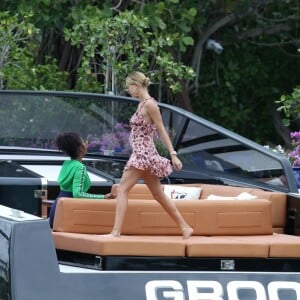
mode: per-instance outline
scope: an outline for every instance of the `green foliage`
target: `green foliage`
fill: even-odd
[[[59,71],[56,59],[48,57],[45,58],[46,63],[42,65],[35,62],[35,53],[37,53],[38,42],[37,38],[39,31],[31,22],[33,15],[33,13],[11,15],[7,12],[2,12],[0,15],[0,43],[2,46],[0,49],[0,54],[2,63],[1,67],[0,78],[2,84],[1,88],[14,89],[24,89],[41,90],[46,89],[59,90],[63,90],[67,89],[67,83],[68,73]]]
[[[82,15],[80,19],[75,18],[73,27],[64,31],[66,40],[71,42],[71,44],[83,49],[82,63],[79,69],[80,76],[79,81],[84,77],[93,80],[90,76],[91,72],[97,77],[101,76],[102,80],[106,79],[106,84],[104,92],[111,90],[120,93],[124,87],[124,79],[127,74],[133,70],[137,69],[146,72],[151,71],[151,78],[161,81],[165,80],[172,90],[176,92],[180,89],[180,81],[184,78],[190,78],[194,75],[192,69],[179,62],[176,62],[168,50],[175,42],[177,36],[166,34],[158,34],[151,31],[149,18],[137,15],[130,11],[122,12],[112,17],[106,17],[98,12],[94,13],[97,9],[92,11],[87,7],[87,12]],[[114,74],[115,86],[110,86],[109,77],[112,72]],[[187,38],[185,43],[191,43],[191,40]]]
[[[149,21],[149,25],[152,29],[153,33],[156,38],[163,37],[165,33],[172,38],[172,44],[169,44],[169,46],[173,46],[172,49],[173,53],[180,52],[186,52],[188,47],[194,45],[194,39],[191,34],[193,25],[196,19],[198,13],[196,7],[197,6],[183,5],[178,2],[180,1],[167,1],[156,3],[150,2],[143,7],[142,15],[147,16]],[[139,14],[138,10],[135,8],[135,14]],[[172,23],[172,26],[169,24]]]
[[[294,119],[299,119],[300,117],[300,86],[296,86],[298,87],[294,88],[292,93],[291,94],[283,95],[279,98],[281,99],[275,102],[281,105],[278,109],[279,111],[283,111],[285,115],[287,118],[284,119],[284,125],[289,126],[291,122],[290,121]]]
[[[2,89],[4,85],[5,77],[5,68],[13,64],[23,55],[26,44],[31,42],[35,35],[38,31],[30,21],[32,14],[27,14],[23,15],[19,14],[12,15],[8,12],[4,11],[5,12],[0,12],[0,71],[0,88]]]
[[[297,29],[295,16],[300,8],[285,1],[271,1],[267,4],[260,3],[256,14],[248,14],[246,18],[232,26],[219,30],[216,36],[223,45],[225,50],[219,56],[211,52],[205,53],[201,65],[201,71],[200,84],[203,88],[199,91],[199,97],[193,101],[193,107],[200,115],[262,144],[271,141],[275,144],[283,142],[278,128],[282,128],[279,118],[274,118],[274,112],[276,111],[275,102],[284,91],[290,91],[292,87],[299,83],[299,77],[300,58],[293,40],[293,28]],[[231,8],[233,13],[237,13],[237,7],[240,12],[250,7],[245,1],[239,1],[239,5]]]
[[[31,57],[26,56],[22,54],[22,60],[19,60],[19,63],[11,66],[6,66],[3,70],[4,77],[6,81],[6,89],[27,90],[67,90],[68,86],[67,81],[69,74],[66,72],[59,71],[56,60],[49,58],[49,62],[43,65],[39,64],[35,64]]]
[[[104,93],[105,87],[104,83],[99,82],[95,73],[91,71],[91,69],[87,67],[85,70],[82,66],[77,71],[76,87],[74,88],[78,91],[92,92],[99,93]]]
[[[244,41],[239,43],[239,45],[227,46],[221,57],[214,54],[207,56],[203,65],[203,73],[205,74],[202,78],[203,82],[214,82],[216,83],[201,90],[199,98],[194,102],[194,106],[201,116],[263,144],[267,141],[274,141],[274,143],[281,143],[282,141],[274,128],[272,109],[274,103],[280,96],[280,91],[286,90],[286,84],[292,79],[290,73],[297,72],[298,64],[291,65],[292,58],[289,59],[281,52],[275,54],[273,49],[269,48],[259,48]]]

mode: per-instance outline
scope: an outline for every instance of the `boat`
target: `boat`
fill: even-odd
[[[216,228],[217,238],[209,236],[211,219],[207,219],[200,229],[201,241],[208,248],[212,241],[222,246],[212,249],[221,255],[197,255],[199,248],[191,241],[184,244],[175,227],[166,220],[156,202],[142,194],[130,200],[129,211],[134,215],[138,206],[146,204],[149,224],[154,221],[153,212],[158,224],[166,224],[140,238],[138,229],[130,227],[133,217],[125,225],[128,235],[118,240],[119,246],[114,248],[117,254],[105,255],[75,251],[79,246],[85,247],[84,236],[88,244],[91,233],[81,233],[82,225],[76,221],[66,224],[63,217],[51,229],[48,220],[49,209],[59,191],[57,179],[61,164],[67,157],[55,148],[54,142],[57,134],[66,131],[77,131],[88,140],[88,152],[84,160],[92,182],[91,192],[104,194],[117,187],[125,164],[130,154],[128,120],[137,107],[138,100],[121,96],[73,92],[43,91],[20,91],[2,90],[0,94],[0,142],[0,247],[1,251],[0,300],[11,300],[72,299],[77,300],[145,299],[149,300],[162,299],[300,299],[300,215],[300,194],[291,165],[285,157],[229,130],[183,109],[159,102],[164,123],[169,132],[176,150],[184,166],[182,171],[173,173],[161,181],[164,187],[202,188],[202,192],[230,191],[220,195],[205,195],[207,201],[179,200],[175,202],[192,224],[195,215],[218,209],[218,221],[233,224],[233,219],[240,223],[233,228]],[[90,209],[103,210],[103,205],[107,205],[108,219],[112,219],[114,200],[101,203],[75,199],[64,199],[61,203],[61,215],[68,213],[77,205],[77,210]],[[245,252],[246,256],[229,255],[225,248],[233,242]],[[239,236],[250,230],[254,240],[260,234],[259,255],[254,254],[255,242]],[[227,194],[233,191],[245,191],[259,198],[239,200],[237,195]],[[123,240],[128,245],[135,243],[131,254],[121,254]],[[89,227],[102,231],[109,230],[109,226],[101,226],[90,218]],[[101,238],[93,243],[104,245],[109,253],[114,246]],[[151,247],[153,254],[141,255],[145,249],[142,244]],[[162,155],[168,155],[157,138],[157,146]],[[66,236],[71,239],[67,249],[63,247]],[[282,221],[274,217],[276,205]],[[271,205],[269,200],[259,199],[265,195],[273,199]],[[282,253],[269,258],[270,251]],[[141,180],[136,188],[146,188]],[[180,250],[196,254],[187,256]],[[208,201],[209,196],[214,196],[216,201]],[[187,211],[188,206],[198,212]],[[65,232],[71,225],[73,232]],[[234,232],[229,237],[223,231],[227,232]],[[206,225],[208,232],[201,233]],[[230,211],[230,216],[222,213]],[[80,214],[81,222],[86,222]],[[162,246],[155,249],[156,244]]]

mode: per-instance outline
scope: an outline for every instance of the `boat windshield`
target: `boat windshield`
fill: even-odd
[[[58,134],[65,131],[77,131],[87,141],[88,149],[88,154],[101,157],[126,158],[130,156],[129,131],[130,133],[129,119],[136,109],[138,102],[132,98],[96,94],[59,92],[9,92],[1,91],[0,96],[0,143],[1,149],[21,149],[45,151],[56,151],[55,139]],[[184,164],[184,171],[196,178],[198,173],[221,178],[224,183],[233,179],[237,181],[254,181],[265,186],[274,187],[280,190],[289,191],[289,186],[286,179],[288,162],[284,157],[215,124],[186,111],[169,105],[160,104],[163,120],[180,158]],[[169,155],[160,140],[157,136],[155,140],[157,148],[162,155]]]

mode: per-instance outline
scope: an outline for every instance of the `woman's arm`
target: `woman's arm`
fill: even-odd
[[[176,170],[180,170],[182,168],[182,164],[180,160],[178,158],[173,146],[169,135],[166,130],[162,120],[161,114],[158,106],[155,102],[151,101],[147,101],[144,107],[145,107],[145,111],[151,120],[155,125],[162,141],[170,154],[172,162],[173,165]]]

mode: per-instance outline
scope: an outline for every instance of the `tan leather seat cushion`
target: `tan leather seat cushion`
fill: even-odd
[[[287,198],[285,194],[284,193],[276,192],[272,192],[264,191],[256,189],[251,192],[251,194],[256,196],[259,198],[261,198],[269,200],[272,204],[271,209],[272,219],[272,223],[274,228],[284,228],[286,224],[287,204]]]
[[[300,254],[300,237],[291,235],[281,234],[274,233],[273,235],[248,236],[229,237],[227,238],[233,239],[239,241],[252,241],[255,243],[263,242],[268,244],[269,248],[269,257],[279,258],[282,257],[292,257],[299,258]]]
[[[53,238],[57,249],[100,255],[123,255],[146,256],[178,256],[182,257],[185,256],[185,241],[179,236],[166,237],[164,236],[126,236],[126,235],[119,237],[107,237],[99,235],[71,233],[53,232]]]
[[[67,250],[102,255],[175,256],[206,257],[300,257],[300,237],[272,233],[272,223],[275,231],[282,232],[285,225],[286,205],[286,195],[281,193],[268,192],[256,189],[202,184],[188,184],[188,186],[202,187],[201,200],[211,194],[223,196],[238,196],[242,191],[258,196],[258,199],[252,200],[176,201],[175,203],[185,219],[194,229],[194,235],[188,240],[182,240],[180,230],[174,222],[154,199],[146,185],[138,183],[129,193],[129,203],[121,238],[109,238],[99,235],[111,232],[115,214],[115,200],[95,200],[63,198],[58,202],[54,226],[53,237],[57,248]],[[116,192],[118,185],[112,186],[112,191]]]
[[[200,196],[200,200],[206,199],[209,195],[213,195],[229,197],[231,196],[236,197],[242,192],[246,192],[252,195],[257,196],[257,199],[265,199],[271,201],[272,205],[271,207],[272,211],[272,223],[274,231],[280,233],[284,231],[286,216],[287,198],[284,193],[276,192],[270,192],[257,189],[243,187],[227,186],[221,185],[201,184],[197,184],[185,184],[179,186],[189,186],[200,187],[202,190]],[[129,193],[129,199],[153,199],[151,192],[145,184],[136,184]],[[112,187],[112,191],[116,194],[118,184],[114,184]]]
[[[194,229],[194,235],[249,235],[272,234],[271,217],[271,203],[266,200],[247,200],[239,201],[235,200],[219,201],[186,201],[176,201],[176,205],[184,218]],[[61,198],[57,204],[56,213],[53,230],[63,232],[84,233],[101,234],[110,232],[114,221],[115,209],[115,200],[93,200],[69,198]],[[127,212],[121,234],[142,235],[180,235],[181,231],[176,224],[157,202],[152,200],[130,200],[128,206]]]
[[[187,242],[186,251],[186,255],[189,257],[260,257],[264,258],[268,257],[269,251],[269,247],[268,243],[262,240],[256,240],[255,238],[250,240],[245,239],[243,240],[237,240],[233,237],[228,239],[226,236],[218,237],[214,236],[206,237],[200,236],[196,237],[192,236]]]

